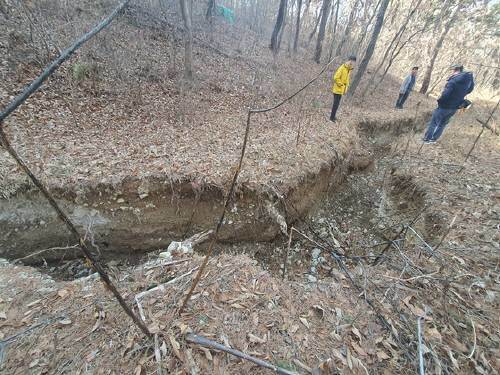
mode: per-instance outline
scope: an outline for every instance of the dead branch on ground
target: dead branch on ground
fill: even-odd
[[[296,373],[287,370],[279,367],[275,366],[268,362],[254,357],[240,351],[230,348],[201,336],[193,334],[186,334],[186,342],[198,345],[211,349],[222,351],[237,357],[251,362],[257,365],[271,370],[278,374],[283,375],[296,375]]]
[[[252,115],[256,114],[269,112],[278,108],[295,97],[319,79],[328,68],[337,58],[334,58],[324,66],[320,72],[312,79],[298,90],[272,107],[261,109],[249,109],[247,115],[247,119],[245,131],[243,138],[243,143],[241,148],[239,161],[233,176],[229,191],[226,197],[224,205],[217,225],[206,255],[189,291],[188,292],[179,310],[179,314],[181,314],[185,308],[195,289],[201,278],[201,276],[214,250],[214,246],[218,239],[219,232],[223,224],[226,212],[233,197],[238,177],[242,167],[248,141]]]
[[[10,144],[3,128],[3,121],[41,87],[44,81],[48,79],[60,66],[64,62],[72,56],[82,45],[108,26],[114,18],[120,14],[131,0],[125,0],[116,7],[112,13],[61,53],[59,57],[52,62],[30,85],[25,88],[21,94],[14,98],[0,114],[0,139],[1,143],[5,149],[34,184],[41,192],[56,212],[59,218],[66,226],[73,236],[78,242],[83,252],[98,273],[106,286],[113,294],[123,309],[146,336],[151,337],[150,331],[134,313],[127,304],[122,296],[113,283],[104,269],[91,252],[85,241],[81,236],[70,219],[63,211],[47,189],[42,183],[32,172]]]
[[[474,141],[474,142],[467,155],[466,156],[461,168],[458,172],[459,175],[465,168],[465,164],[475,148],[475,147],[488,124],[493,117],[500,104],[500,100],[498,100],[496,105],[492,111],[491,111],[489,116],[485,123],[484,124],[480,121],[479,121],[482,125],[481,131],[480,132]]]

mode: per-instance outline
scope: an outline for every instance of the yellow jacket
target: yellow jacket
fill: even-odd
[[[342,95],[346,93],[348,87],[350,82],[350,72],[352,71],[352,67],[350,67],[344,63],[338,68],[333,77],[333,84],[332,91],[334,94],[338,94]]]

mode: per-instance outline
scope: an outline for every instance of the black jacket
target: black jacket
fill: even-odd
[[[445,87],[438,101],[438,107],[446,109],[458,109],[463,102],[466,95],[472,92],[474,87],[474,83],[473,74],[470,72],[463,72],[458,74],[454,75],[449,78]]]

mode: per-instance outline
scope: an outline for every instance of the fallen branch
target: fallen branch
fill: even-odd
[[[494,134],[498,136],[500,134],[497,129],[489,125],[485,122],[481,120],[476,118],[476,121],[480,123],[483,126],[489,130]]]
[[[45,252],[62,250],[66,250],[78,248],[79,246],[80,245],[76,244],[72,246],[62,247],[55,247],[41,250],[30,254],[24,257],[15,259],[12,262],[14,263],[22,261],[36,256],[44,253]]]
[[[384,277],[392,280],[396,280],[400,281],[409,282],[422,278],[426,278],[435,279],[431,276],[440,272],[436,271],[428,274],[420,275],[412,277],[406,279],[402,279],[398,277],[395,277],[387,275],[381,275]]]
[[[417,320],[417,326],[418,344],[419,364],[419,375],[425,375],[425,365],[423,355],[423,343],[422,334],[421,321],[425,319],[425,315],[424,317],[418,317]]]
[[[172,261],[162,262],[154,264],[147,266],[149,265],[144,266],[144,270],[148,270],[160,267],[166,267],[181,264],[189,261],[193,259],[191,258],[185,258],[187,259],[183,259]]]
[[[399,233],[395,236],[393,238],[386,246],[378,256],[374,260],[372,265],[377,265],[382,257],[383,257],[390,247],[394,244],[396,240],[398,240],[408,227],[416,223],[417,221],[423,213],[427,208],[429,206],[425,205],[418,213],[411,222],[407,226],[403,225],[402,228]]]
[[[91,252],[85,241],[78,232],[73,223],[60,207],[47,189],[28,167],[10,144],[3,128],[3,121],[41,87],[44,81],[48,79],[60,66],[64,62],[72,56],[74,52],[82,46],[82,45],[109,25],[114,18],[119,15],[131,0],[125,0],[118,5],[109,16],[103,20],[87,33],[82,36],[68,48],[63,51],[60,56],[56,59],[28,86],[24,89],[22,93],[12,100],[0,114],[0,143],[39,190],[56,212],[59,218],[66,226],[78,243],[85,256],[91,263],[100,276],[106,286],[113,294],[123,309],[146,336],[151,337],[152,336],[149,330],[133,312],[127,304],[120,293],[112,282],[104,269]]]
[[[24,89],[22,93],[17,96],[13,100],[0,114],[0,128],[2,125],[2,121],[6,118],[30,97],[34,93],[38,90],[45,80],[47,80],[59,67],[63,63],[72,56],[74,52],[80,48],[85,43],[108,26],[115,17],[121,13],[131,0],[125,0],[118,5],[109,16],[103,20],[87,33],[83,35],[70,46],[61,53],[58,58],[54,60],[51,64],[47,66],[43,72],[28,86]]]
[[[283,266],[283,270],[282,279],[284,280],[285,278],[287,265],[290,251],[292,238],[293,228],[294,230],[293,225],[290,230],[288,243],[286,252]]]
[[[446,231],[441,238],[438,244],[435,246],[434,251],[436,251],[438,250],[453,227],[454,224],[457,218],[457,216],[456,214],[453,218]]]
[[[477,340],[476,332],[474,322],[471,318],[471,322],[473,330],[473,347],[470,354],[466,357],[469,359],[472,359],[476,348]]]
[[[239,160],[233,176],[229,191],[226,197],[224,205],[206,255],[195,278],[191,287],[183,301],[179,310],[179,315],[183,312],[196,287],[199,282],[210,257],[211,257],[214,250],[214,246],[217,241],[220,230],[224,222],[226,212],[233,197],[238,177],[241,171],[249,136],[252,115],[271,111],[280,107],[306,89],[322,76],[323,74],[336,59],[336,57],[326,64],[320,72],[312,79],[298,90],[280,102],[271,107],[262,109],[248,109],[245,131],[243,138],[243,143],[241,148]]]
[[[202,346],[210,349],[219,350],[227,353],[237,357],[251,362],[257,365],[271,370],[278,374],[283,375],[296,375],[296,373],[287,370],[274,365],[266,361],[259,359],[237,350],[230,348],[201,336],[193,334],[186,334],[186,341],[190,343]]]
[[[154,349],[155,359],[157,363],[158,368],[157,373],[159,375],[163,375],[161,363],[162,358],[160,349],[159,345],[158,334],[155,334],[154,337]]]
[[[429,251],[432,257],[435,253],[435,250],[431,247],[419,233],[409,225],[408,224],[407,228],[414,233],[417,238],[422,242]]]
[[[145,322],[146,320],[144,312],[141,303],[140,303],[143,298],[153,293],[158,292],[165,292],[167,286],[171,285],[185,277],[188,276],[198,269],[200,267],[196,267],[191,270],[177,277],[155,287],[140,293],[135,296],[135,300],[142,320]]]
[[[496,105],[492,111],[491,111],[489,116],[485,123],[479,122],[483,125],[480,132],[476,138],[472,146],[467,154],[463,163],[462,166],[458,172],[460,174],[465,168],[465,164],[472,153],[476,145],[488,124],[489,122],[493,117],[500,104],[500,100],[499,98]]]

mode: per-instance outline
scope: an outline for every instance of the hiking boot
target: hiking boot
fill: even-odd
[[[434,144],[437,142],[434,140],[430,140],[422,139],[422,143],[425,144]]]

